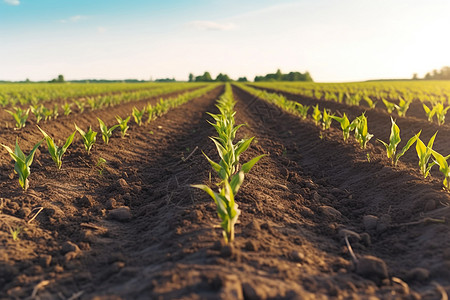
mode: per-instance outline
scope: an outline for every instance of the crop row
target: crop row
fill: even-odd
[[[206,192],[214,201],[217,207],[217,214],[222,221],[221,225],[225,242],[232,243],[234,239],[234,227],[241,213],[235,200],[236,195],[245,178],[245,174],[249,172],[251,169],[264,155],[258,156],[241,165],[239,163],[240,155],[247,150],[254,138],[241,139],[237,142],[234,142],[237,132],[243,124],[236,126],[234,116],[236,113],[234,110],[235,103],[230,83],[225,86],[225,92],[218,100],[216,105],[219,110],[218,114],[207,113],[213,118],[214,122],[207,121],[216,129],[217,136],[211,138],[215,145],[220,159],[219,163],[215,162],[204,154],[212,169],[217,172],[219,179],[218,188],[218,192],[213,191],[209,186],[201,184],[192,186]]]
[[[421,131],[411,137],[403,148],[397,152],[397,147],[401,141],[400,134],[400,129],[391,116],[391,129],[389,141],[387,142],[377,139],[381,144],[385,146],[388,159],[390,159],[393,166],[396,166],[400,158],[416,143],[416,152],[419,160],[418,164],[421,175],[425,178],[428,176],[433,166],[437,165],[444,177],[443,182],[444,189],[450,192],[450,168],[447,161],[450,157],[450,155],[444,156],[432,149],[437,132],[432,136],[426,145],[420,138]],[[374,136],[368,132],[367,117],[363,113],[350,122],[345,113],[341,116],[337,116],[325,108],[322,112],[317,105],[312,108],[311,117],[316,125],[325,130],[329,129],[333,120],[338,122],[342,130],[344,142],[349,139],[351,132],[354,132],[354,136],[360,145],[362,149],[365,149],[368,141]],[[274,93],[262,92],[252,87],[241,84],[237,84],[239,88],[265,101],[275,105],[285,111],[295,115],[303,119],[307,118],[310,107],[288,99],[282,95]],[[433,158],[430,162],[431,157]]]
[[[253,86],[266,89],[271,89],[298,95],[305,97],[323,101],[330,101],[355,106],[363,104],[369,109],[381,108],[386,110],[390,114],[396,112],[400,117],[405,116],[412,102],[417,101],[421,103],[424,110],[424,116],[431,122],[435,121],[440,125],[444,124],[447,111],[450,109],[450,85],[446,82],[433,83],[423,82],[398,82],[384,83],[379,82],[377,83],[358,83],[336,84],[300,83],[255,83]]]
[[[44,83],[22,84],[18,83],[0,84],[0,107],[23,105],[35,105],[39,103],[56,100],[67,101],[82,97],[93,96],[136,91],[180,85],[180,83],[160,83],[148,82],[146,83]]]
[[[11,115],[15,122],[15,129],[20,129],[26,126],[30,113],[34,115],[35,120],[38,125],[41,120],[46,121],[50,119],[56,119],[60,114],[60,113],[67,116],[73,112],[72,108],[75,107],[78,113],[83,113],[85,109],[89,109],[92,111],[114,106],[123,103],[143,100],[168,93],[177,92],[193,86],[185,84],[180,84],[174,85],[172,84],[150,89],[137,91],[125,92],[116,94],[102,95],[81,98],[72,100],[72,102],[66,102],[60,107],[57,103],[50,107],[46,107],[41,103],[33,105],[26,109],[16,106],[11,109],[6,111]],[[194,85],[194,87],[199,87],[199,85]]]
[[[89,155],[92,148],[96,141],[97,132],[93,131],[91,125],[86,132],[74,124],[75,130],[65,141],[62,146],[58,146],[55,142],[55,140],[38,126],[38,128],[44,137],[36,143],[27,156],[20,148],[18,138],[16,138],[15,146],[13,151],[9,146],[2,144],[14,161],[14,171],[18,174],[20,186],[26,191],[29,186],[29,176],[31,172],[31,166],[36,151],[45,140],[48,151],[57,168],[60,169],[62,165],[62,159],[65,153],[72,143],[77,132],[82,138],[82,142],[87,153]],[[108,144],[114,130],[119,128],[121,132],[121,137],[124,139],[129,128],[128,123],[132,115],[137,126],[141,126],[165,114],[171,109],[181,105],[195,98],[197,98],[217,87],[217,85],[208,85],[206,87],[171,98],[167,99],[162,99],[155,105],[147,104],[141,109],[134,107],[130,115],[124,117],[116,116],[117,124],[108,128],[106,124],[99,118],[98,118],[100,132],[104,143]],[[144,115],[147,115],[147,121],[143,122]],[[102,162],[100,160],[97,167],[101,167]]]

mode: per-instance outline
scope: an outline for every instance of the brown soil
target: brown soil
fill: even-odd
[[[449,194],[441,190],[440,174],[424,181],[419,175],[412,156],[407,156],[397,169],[390,166],[380,145],[373,141],[364,152],[354,142],[344,143],[337,128],[322,133],[311,121],[302,121],[235,88],[237,122],[249,125],[240,130],[238,137],[256,137],[253,145],[242,157],[243,162],[262,153],[267,154],[248,175],[236,199],[242,212],[236,228],[236,240],[232,248],[221,244],[221,231],[213,202],[203,192],[190,188],[189,184],[208,183],[211,170],[200,151],[217,160],[215,147],[208,137],[216,133],[206,122],[208,112],[216,112],[214,102],[224,88],[218,88],[208,94],[177,108],[146,126],[130,128],[128,137],[121,139],[117,131],[107,147],[99,139],[91,156],[86,155],[79,138],[64,156],[62,170],[57,170],[47,153],[46,146],[41,146],[32,169],[29,192],[22,193],[5,151],[0,151],[0,299],[23,299],[33,296],[40,299],[234,299],[352,299],[376,297],[386,299],[441,299],[442,288],[450,291],[450,240],[448,223],[411,223],[428,217],[436,219],[449,216]],[[72,132],[73,122],[84,127],[96,124],[95,114],[88,113],[50,122],[43,128],[62,141]],[[17,134],[26,153],[41,136],[32,125],[18,132],[1,132],[0,143],[12,144]],[[125,104],[98,113],[107,122],[113,122],[115,114],[128,114],[133,104]],[[369,127],[388,135],[389,125],[382,124],[388,116],[369,115]],[[399,125],[403,133],[415,132],[418,121],[404,118]],[[95,167],[98,157],[106,158],[107,163],[102,176]],[[347,235],[359,262],[353,263],[345,243]],[[22,228],[18,241],[13,241],[8,228]],[[445,149],[445,138],[441,128],[436,145]],[[28,223],[36,207],[45,208]],[[431,126],[426,134],[435,133]]]

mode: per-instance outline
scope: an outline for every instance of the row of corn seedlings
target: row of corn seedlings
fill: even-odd
[[[397,151],[397,145],[401,142],[400,133],[400,129],[391,116],[391,129],[389,142],[385,142],[379,139],[376,139],[385,146],[386,150],[387,158],[390,159],[393,166],[397,166],[399,160],[416,142],[416,152],[419,159],[419,169],[421,174],[425,179],[429,175],[430,171],[433,166],[438,165],[440,171],[444,176],[443,185],[446,190],[450,191],[450,168],[447,161],[450,157],[450,155],[444,156],[432,149],[437,132],[431,137],[427,145],[420,139],[421,131],[411,137],[400,151]],[[359,143],[362,149],[365,149],[368,141],[374,136],[368,132],[367,119],[364,113],[355,118],[351,123],[345,113],[340,117],[336,116],[325,108],[322,112],[316,104],[313,108],[311,116],[315,124],[322,127],[323,131],[329,129],[331,124],[331,120],[339,121],[343,134],[343,138],[346,142],[353,130],[355,138]],[[279,107],[284,110],[305,119],[307,118],[307,113],[310,107],[287,99],[284,96],[273,93],[261,92],[259,90],[241,84],[239,87],[260,98]],[[433,157],[432,161],[429,160]]]
[[[220,180],[218,184],[218,193],[205,184],[191,185],[206,192],[214,201],[217,207],[217,213],[221,221],[221,226],[223,230],[223,236],[226,243],[232,243],[235,235],[234,227],[241,213],[235,200],[236,195],[244,180],[245,176],[251,169],[264,155],[258,156],[241,165],[239,161],[242,153],[248,149],[254,137],[240,140],[235,142],[236,133],[243,124],[236,126],[234,117],[236,113],[234,110],[235,103],[232,92],[231,85],[227,84],[225,89],[225,93],[219,98],[216,105],[219,110],[218,114],[207,113],[213,118],[214,122],[207,121],[216,129],[217,136],[211,138],[215,145],[220,159],[219,164],[204,154],[210,164],[213,170],[217,172]]]
[[[387,112],[390,114],[396,112],[398,116],[404,117],[410,106],[413,101],[421,101],[424,111],[429,121],[433,122],[434,116],[438,125],[444,124],[446,114],[450,108],[449,102],[450,96],[450,90],[448,86],[439,90],[433,90],[429,87],[410,82],[407,87],[400,87],[400,83],[392,83],[392,86],[387,88],[382,83],[378,84],[368,83],[328,84],[306,83],[300,84],[288,83],[256,83],[252,85],[262,88],[269,88],[285,92],[291,93],[318,100],[338,102],[353,106],[359,106],[363,101],[370,109],[374,109],[378,103],[383,103]],[[398,85],[398,88],[393,86]]]
[[[56,145],[55,140],[37,125],[44,138],[36,143],[28,155],[24,154],[19,145],[17,137],[15,146],[13,151],[8,145],[2,145],[8,152],[15,162],[14,167],[14,171],[18,174],[20,187],[21,186],[25,192],[29,186],[29,177],[31,172],[30,168],[36,151],[45,139],[48,151],[52,159],[59,170],[62,166],[62,160],[63,156],[73,141],[77,132],[79,133],[86,151],[89,154],[96,141],[96,137],[98,133],[92,130],[91,125],[86,132],[74,124],[75,130],[66,140],[62,146]],[[156,117],[162,115],[172,108],[174,108],[206,93],[218,85],[211,85],[204,88],[191,92],[186,93],[177,97],[165,100],[161,99],[159,103],[153,107],[157,110],[157,114],[151,109],[148,120],[152,120]],[[121,132],[121,138],[125,137],[129,128],[128,123],[131,117],[131,114],[125,118],[116,115],[117,124],[108,128],[106,124],[99,118],[97,118],[104,143],[108,144],[114,130],[119,128]],[[141,125],[141,122],[135,118],[136,124]],[[148,105],[144,111],[148,113]],[[135,116],[133,110],[132,115]]]
[[[76,107],[78,112],[83,113],[87,107],[92,111],[109,107],[124,103],[135,101],[139,101],[160,95],[179,91],[191,86],[184,84],[179,84],[177,85],[170,85],[157,88],[153,87],[149,89],[144,89],[136,91],[125,92],[117,94],[111,94],[92,96],[87,96],[75,99],[71,102],[66,102],[59,107],[59,104],[55,104],[51,107],[44,106],[42,103],[37,103],[32,105],[27,109],[22,108],[19,106],[14,106],[11,110],[6,110],[13,118],[15,122],[15,129],[17,130],[25,127],[31,111],[34,116],[37,124],[43,120],[45,121],[57,118],[61,113],[66,116],[73,112],[72,108]],[[194,85],[193,87],[198,87],[198,85]]]

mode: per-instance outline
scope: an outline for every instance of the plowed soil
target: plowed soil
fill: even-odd
[[[87,155],[79,138],[68,150],[61,170],[57,170],[44,144],[39,149],[32,167],[29,191],[23,193],[13,172],[11,160],[3,149],[0,153],[0,299],[339,299],[442,299],[445,291],[450,292],[450,273],[449,194],[441,189],[441,178],[438,171],[425,181],[418,173],[414,151],[408,152],[396,168],[391,167],[380,144],[374,139],[364,151],[354,142],[344,143],[337,125],[324,133],[309,120],[302,121],[236,88],[236,123],[247,124],[238,133],[238,138],[255,136],[255,141],[240,159],[246,161],[257,155],[268,154],[249,173],[236,198],[242,213],[236,226],[236,240],[232,247],[221,244],[222,235],[214,203],[204,192],[191,189],[190,184],[204,183],[213,186],[216,179],[201,151],[218,161],[216,149],[208,137],[215,134],[214,128],[207,123],[207,112],[216,112],[215,101],[224,90],[220,87],[201,97],[170,111],[162,117],[141,128],[132,123],[128,137],[121,139],[117,131],[107,146],[99,139],[91,155]],[[43,124],[43,129],[62,141],[72,132],[74,121],[81,127],[96,126],[96,114],[112,126],[116,114],[124,116],[132,110],[133,102],[99,112],[76,115]],[[17,132],[9,130],[0,133],[0,143],[11,145],[17,136],[26,154],[42,136],[34,126],[28,126]],[[423,120],[412,118],[397,118],[405,140],[422,128],[423,139],[427,141],[437,128]],[[389,135],[389,116],[381,111],[367,111],[370,132],[386,141]],[[438,152],[448,149],[449,128],[440,127],[436,145]],[[359,115],[357,108],[341,106],[330,109]],[[96,166],[99,156],[107,160],[101,175]],[[12,239],[10,229],[21,228],[17,242]],[[345,241],[346,237],[357,257],[352,259]],[[33,219],[40,206],[43,210]],[[297,97],[298,101],[314,101]]]

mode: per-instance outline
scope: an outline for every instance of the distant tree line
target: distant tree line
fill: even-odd
[[[444,66],[446,67],[441,68],[441,70],[434,70],[430,73],[427,73],[424,78],[424,79],[429,80],[450,80],[450,67],[448,66]]]
[[[189,82],[227,82],[232,81],[228,75],[220,73],[217,75],[216,79],[212,79],[212,77],[209,72],[205,71],[203,75],[198,76],[194,76],[191,72],[189,75]]]
[[[309,72],[302,73],[298,72],[290,72],[286,74],[284,74],[278,69],[276,73],[271,73],[267,74],[264,76],[256,76],[254,79],[255,82],[262,81],[304,81],[313,82],[313,80]]]

